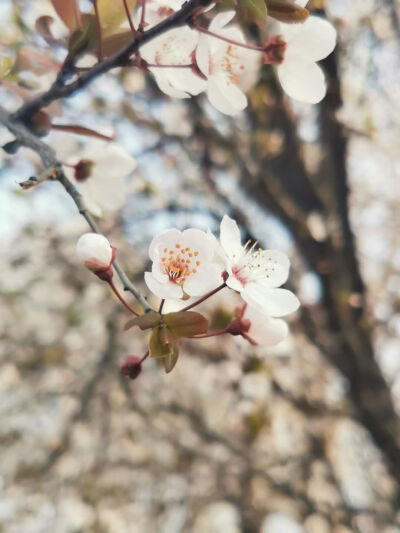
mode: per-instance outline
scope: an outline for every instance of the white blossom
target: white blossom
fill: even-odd
[[[277,318],[273,318],[258,308],[247,304],[242,318],[250,321],[250,327],[246,334],[255,344],[262,346],[272,346],[277,344],[283,340],[288,334],[288,326],[284,320]]]
[[[150,72],[154,75],[157,84],[162,92],[171,97],[180,98],[188,98],[192,95],[197,95],[206,89],[206,81],[196,74],[187,65],[192,65],[192,57],[199,40],[199,33],[191,28],[184,26],[166,32],[141,47],[140,52],[143,59],[151,65],[176,65],[176,67],[167,68],[163,67],[149,67]],[[174,10],[179,9],[182,2],[169,3],[149,4],[146,13],[147,28],[151,27],[165,18],[165,13]]]
[[[96,271],[109,268],[113,259],[113,249],[105,236],[94,233],[86,233],[79,238],[76,247],[76,251],[79,258],[85,265],[88,269]]]
[[[282,61],[277,67],[278,78],[285,92],[292,98],[303,102],[315,104],[322,100],[326,93],[326,83],[324,73],[316,62],[325,58],[335,49],[337,34],[332,24],[326,20],[316,16],[309,16],[305,22],[294,24],[279,23],[279,31],[285,44]],[[296,3],[303,7],[307,4],[307,1],[301,0]]]
[[[90,162],[90,175],[84,179],[79,181],[79,188],[90,211],[97,216],[101,216],[104,211],[113,211],[122,207],[125,203],[128,192],[128,187],[125,179],[127,175],[133,172],[137,165],[137,161],[116,144],[106,144],[100,141],[92,141],[76,156],[68,161],[69,164],[75,164],[79,161],[83,161]],[[66,173],[71,175],[73,173],[67,166],[65,169]]]
[[[196,52],[196,59],[199,69],[207,77],[207,96],[212,105],[224,114],[231,115],[236,115],[247,106],[247,98],[243,90],[248,89],[255,80],[255,73],[259,71],[260,55],[253,50],[232,44],[207,34],[202,34]],[[236,26],[225,27],[236,14],[233,10],[216,15],[209,26],[209,30],[226,38],[245,43],[242,31]]]
[[[182,232],[176,229],[167,230],[154,238],[149,247],[149,255],[152,262],[152,272],[145,272],[145,281],[150,291],[162,299],[180,299],[186,294],[190,296],[200,296],[222,283],[221,267],[214,263],[214,241],[208,234],[198,229],[191,228]]]
[[[289,270],[290,262],[287,256],[280,251],[255,249],[256,242],[250,248],[249,243],[242,247],[239,228],[234,220],[225,214],[221,222],[220,243],[225,256],[227,277],[226,282],[230,288],[240,293],[243,300],[268,314],[272,317],[280,317],[296,311],[299,306],[299,302],[296,296],[289,290],[277,288],[287,281]]]

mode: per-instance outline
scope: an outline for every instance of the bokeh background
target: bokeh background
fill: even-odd
[[[394,0],[318,0],[311,3],[316,14],[327,16],[339,31],[338,49],[322,63],[329,81],[328,95],[319,106],[299,105],[284,98],[271,69],[264,68],[249,95],[250,106],[237,120],[216,113],[202,97],[185,101],[165,99],[148,76],[133,70],[120,70],[94,82],[86,91],[50,108],[55,121],[74,122],[102,131],[115,130],[119,144],[139,161],[131,178],[125,207],[99,220],[133,280],[144,289],[142,272],[148,267],[147,246],[154,235],[167,228],[193,226],[218,232],[219,220],[225,212],[239,220],[243,237],[257,238],[263,247],[284,249],[293,260],[289,287],[301,298],[302,307],[290,320],[291,336],[272,349],[255,348],[234,337],[185,342],[176,369],[167,376],[156,361],[148,361],[140,378],[132,383],[119,375],[119,362],[125,355],[144,353],[145,334],[122,330],[127,317],[106,287],[76,262],[75,242],[88,229],[60,184],[48,183],[23,193],[17,183],[40,172],[39,158],[24,148],[14,156],[0,153],[0,530],[9,533],[351,533],[394,533],[400,531],[399,497],[400,471],[400,150],[400,4]],[[16,1],[0,0],[0,56],[7,57],[22,46],[34,47],[55,61],[63,56],[51,49],[33,32],[36,17],[52,13],[47,0]],[[49,86],[55,74],[39,65],[36,73],[20,72],[15,80],[1,80],[0,103],[9,110],[17,108],[23,96]],[[239,301],[226,290],[202,307],[218,328]],[[46,139],[63,159],[75,153],[88,141],[81,137],[53,131]],[[10,90],[10,83],[19,83],[20,93]],[[2,144],[11,139],[1,128]]]

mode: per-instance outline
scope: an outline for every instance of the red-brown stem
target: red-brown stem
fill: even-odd
[[[215,289],[211,291],[195,302],[194,302],[180,310],[182,311],[186,311],[198,305],[206,300],[227,286],[225,282],[219,286]]]
[[[139,364],[143,363],[145,359],[149,356],[149,350],[148,350],[141,359],[138,364]]]
[[[139,26],[139,31],[143,31],[145,22],[146,4],[146,0],[142,0],[142,5],[141,16]]]
[[[192,68],[193,66],[193,64],[185,64],[179,65],[169,64],[171,65],[165,64],[161,64],[163,65],[158,64],[154,64],[146,63],[146,67],[157,68]]]
[[[133,24],[133,23],[127,2],[127,0],[122,0],[124,5],[125,12],[127,17],[130,28],[134,37],[137,37],[138,33],[135,28]]]
[[[162,299],[160,303],[159,310],[158,309],[159,314],[161,314],[164,306],[165,300],[166,299]]]
[[[194,28],[195,28],[200,32],[211,36],[226,42],[233,45],[252,50],[262,52],[264,51],[264,47],[253,45],[248,44],[228,38],[213,32],[197,24],[194,24]]]
[[[140,316],[140,314],[136,311],[127,303],[119,292],[114,283],[111,278],[108,282],[111,288],[117,297],[126,308],[132,313],[136,316]]]
[[[215,332],[204,333],[206,334],[201,334],[194,336],[188,338],[192,339],[197,339],[208,338],[218,336],[227,333],[226,328],[223,329],[214,331]]]
[[[97,2],[97,0],[92,0],[93,5],[94,7],[96,22],[97,31],[98,43],[98,57],[99,61],[103,61],[102,37],[101,26],[98,7]]]

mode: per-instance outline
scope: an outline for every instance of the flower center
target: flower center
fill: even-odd
[[[249,249],[250,241],[248,241],[245,246],[245,253],[232,268],[232,272],[236,279],[238,279],[245,286],[248,282],[252,282],[271,277],[270,276],[275,272],[277,261],[264,257],[264,252],[260,247],[256,252],[257,240]]]
[[[222,59],[221,64],[222,69],[228,73],[229,82],[235,84],[239,83],[239,71],[244,69],[244,65],[240,63],[240,58],[238,52],[238,47],[231,44],[229,44],[226,49],[226,51]]]
[[[168,276],[170,281],[177,284],[182,285],[189,276],[197,273],[197,269],[201,263],[199,259],[199,252],[188,247],[185,247],[178,243],[176,243],[174,248],[165,247],[163,250],[163,254],[161,258],[162,267],[164,271]]]

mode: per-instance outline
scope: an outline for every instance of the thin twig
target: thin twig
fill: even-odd
[[[78,209],[80,214],[84,217],[92,231],[101,234],[100,230],[92,217],[85,204],[82,196],[71,181],[65,175],[53,149],[37,137],[23,124],[14,120],[0,106],[0,122],[3,123],[21,144],[33,150],[40,156],[45,167],[52,170],[47,177],[57,180],[71,197]],[[152,310],[146,300],[131,282],[117,261],[113,261],[113,266],[122,283],[124,290],[130,292],[134,295],[145,311]]]

